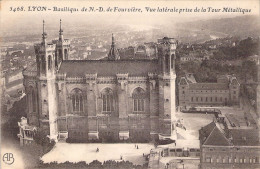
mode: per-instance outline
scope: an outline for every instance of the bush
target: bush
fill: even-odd
[[[55,168],[70,169],[74,168],[79,169],[79,168],[94,169],[147,169],[148,167],[148,165],[147,164],[141,165],[135,165],[131,162],[127,161],[122,161],[118,162],[113,160],[106,161],[102,164],[100,161],[96,160],[95,160],[88,164],[84,161],[82,161],[75,163],[69,162],[67,161],[63,163],[59,163],[59,165],[57,162],[47,163],[46,164],[41,161],[40,162],[38,167],[43,168],[51,168],[51,169]]]
[[[43,130],[39,129],[36,133],[34,137],[34,139],[35,143],[41,145],[43,150],[43,152],[44,154],[48,152],[54,147],[55,143],[55,141],[49,139],[47,136],[46,132]]]

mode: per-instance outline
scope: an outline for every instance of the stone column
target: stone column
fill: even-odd
[[[128,113],[127,115],[128,109],[128,94],[127,96],[128,90],[128,74],[117,74],[117,79],[118,83],[117,87],[118,103],[119,121],[119,129],[120,127],[119,134],[119,139],[123,139],[125,140],[129,138],[128,120]]]

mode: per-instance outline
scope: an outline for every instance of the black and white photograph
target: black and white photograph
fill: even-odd
[[[260,0],[221,0],[201,1],[197,0],[157,1],[132,1],[128,0],[114,1],[89,1],[77,0],[73,1],[43,0],[2,0],[0,4],[0,44],[1,130],[1,169],[8,169],[260,169],[260,141],[259,136],[260,112]]]

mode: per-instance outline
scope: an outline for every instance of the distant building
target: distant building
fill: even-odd
[[[226,122],[223,121],[221,122],[214,121],[206,126],[201,128],[199,132],[200,144],[201,153],[200,160],[200,168],[203,169],[221,168],[232,169],[248,169],[250,168],[255,169],[259,168],[259,156],[260,152],[259,131],[258,129],[248,128],[237,129],[239,128],[232,129],[227,127]]]
[[[181,77],[181,78],[178,84],[179,100],[179,105],[182,106],[213,106],[234,105],[239,104],[239,97],[240,85],[236,77],[232,76],[222,76],[218,77],[217,83],[197,83],[193,75],[188,73],[185,77]]]
[[[248,59],[249,60],[254,62],[257,63],[260,58],[260,56],[258,55],[251,55],[253,56],[249,56]]]
[[[195,61],[193,60],[197,59],[193,56],[187,55],[182,56],[180,58],[181,62]]]
[[[20,69],[17,70],[10,73],[6,73],[5,78],[5,90],[6,94],[11,95],[9,96],[14,96],[23,92],[24,90],[23,81],[23,77],[22,70]]]
[[[156,59],[158,58],[157,55],[158,54],[157,49],[157,44],[152,42],[147,42],[149,43],[144,43],[144,45],[140,45],[136,47],[133,47],[131,46],[127,48],[120,49],[119,51],[120,59],[124,60],[133,59],[140,59],[138,60],[147,59]]]

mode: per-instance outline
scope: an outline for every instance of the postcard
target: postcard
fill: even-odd
[[[77,0],[73,1],[41,0],[2,0],[0,9],[1,91],[1,168],[6,169],[77,169],[81,168],[100,169],[214,169],[218,168],[235,169],[259,168],[260,164],[259,120],[260,114],[260,33],[259,0],[248,0],[174,1],[132,1],[128,0],[114,1],[89,1]]]

